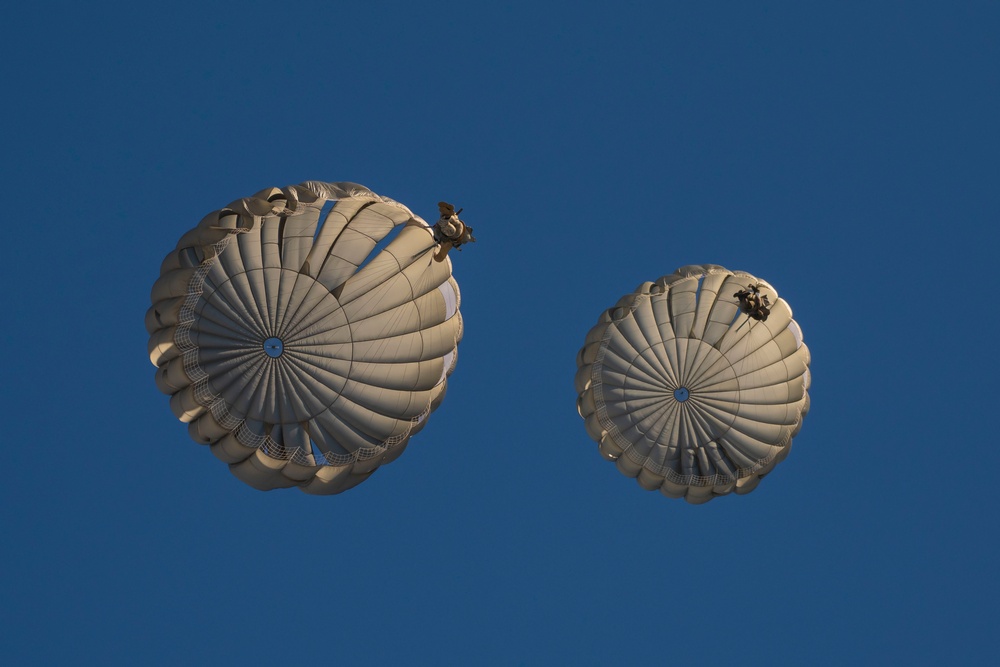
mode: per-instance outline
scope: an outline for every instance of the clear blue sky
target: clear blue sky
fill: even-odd
[[[5,11],[0,167],[5,196],[3,405],[6,409],[0,530],[0,662],[6,665],[357,664],[512,665],[708,664],[781,665],[989,664],[997,655],[997,435],[983,430],[998,410],[995,258],[1000,239],[1000,6],[990,2],[414,3],[216,3],[21,4]],[[204,214],[259,189],[310,180],[357,181],[431,219],[441,198],[462,207],[480,242],[453,257],[467,331],[446,401],[402,457],[354,490],[332,498],[252,490],[188,437],[154,384],[143,319],[161,259]],[[752,493],[693,506],[644,491],[600,458],[575,409],[575,355],[599,313],[637,285],[693,263],[716,263],[766,278],[790,302],[813,354],[812,409],[788,459]]]

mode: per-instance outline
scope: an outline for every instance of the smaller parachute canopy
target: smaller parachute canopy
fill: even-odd
[[[588,334],[579,355],[576,382],[578,409],[589,435],[598,443],[600,454],[645,488],[698,504],[723,494],[750,492],[787,454],[809,408],[809,353],[790,308],[771,285],[749,274],[713,265],[687,266],[656,281],[643,283],[604,313]]]

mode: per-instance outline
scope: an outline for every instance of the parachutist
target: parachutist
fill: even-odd
[[[477,241],[472,234],[473,229],[460,220],[458,216],[464,209],[455,210],[454,206],[446,202],[439,202],[440,218],[433,227],[434,239],[441,246],[433,258],[439,262],[444,260],[451,248],[457,248],[466,243]]]
[[[748,284],[747,288],[736,292],[733,296],[739,300],[740,308],[743,313],[747,314],[751,318],[760,321],[765,321],[770,313],[769,307],[770,303],[767,295],[761,295],[759,285],[753,284]]]

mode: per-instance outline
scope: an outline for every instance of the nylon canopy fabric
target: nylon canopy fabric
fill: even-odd
[[[588,334],[578,357],[578,371],[575,379],[579,411],[602,456],[646,489],[700,504],[727,493],[748,493],[786,456],[809,408],[810,354],[790,308],[773,287],[751,275],[714,265],[691,265],[653,282],[645,282],[604,313]],[[772,304],[766,321],[748,320],[733,294],[755,284]]]
[[[436,246],[430,226],[404,206],[356,184],[308,182],[292,187],[267,189],[210,214],[182,238],[163,263],[146,317],[151,362],[157,367],[156,382],[195,441],[206,445],[243,482],[262,490],[296,486],[310,494],[338,494],[364,481],[382,464],[396,459],[443,398],[462,334],[459,291],[450,260],[433,261]]]

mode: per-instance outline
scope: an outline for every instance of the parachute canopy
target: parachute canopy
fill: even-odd
[[[730,492],[747,493],[787,455],[809,407],[809,353],[790,308],[772,286],[747,273],[732,271],[716,265],[687,266],[654,282],[645,282],[602,315],[579,352],[576,382],[578,408],[590,436],[599,443],[599,452],[644,488],[699,504]],[[753,285],[771,310],[762,322],[743,313],[736,293]]]
[[[383,463],[396,459],[443,398],[462,334],[459,288],[451,274],[451,260],[434,261],[434,233],[427,223],[404,206],[356,184],[309,182],[296,186],[268,189],[207,215],[164,260],[146,319],[151,362],[157,367],[156,382],[195,441],[205,444],[245,483],[262,490],[296,486],[312,494],[335,494],[361,483]]]

